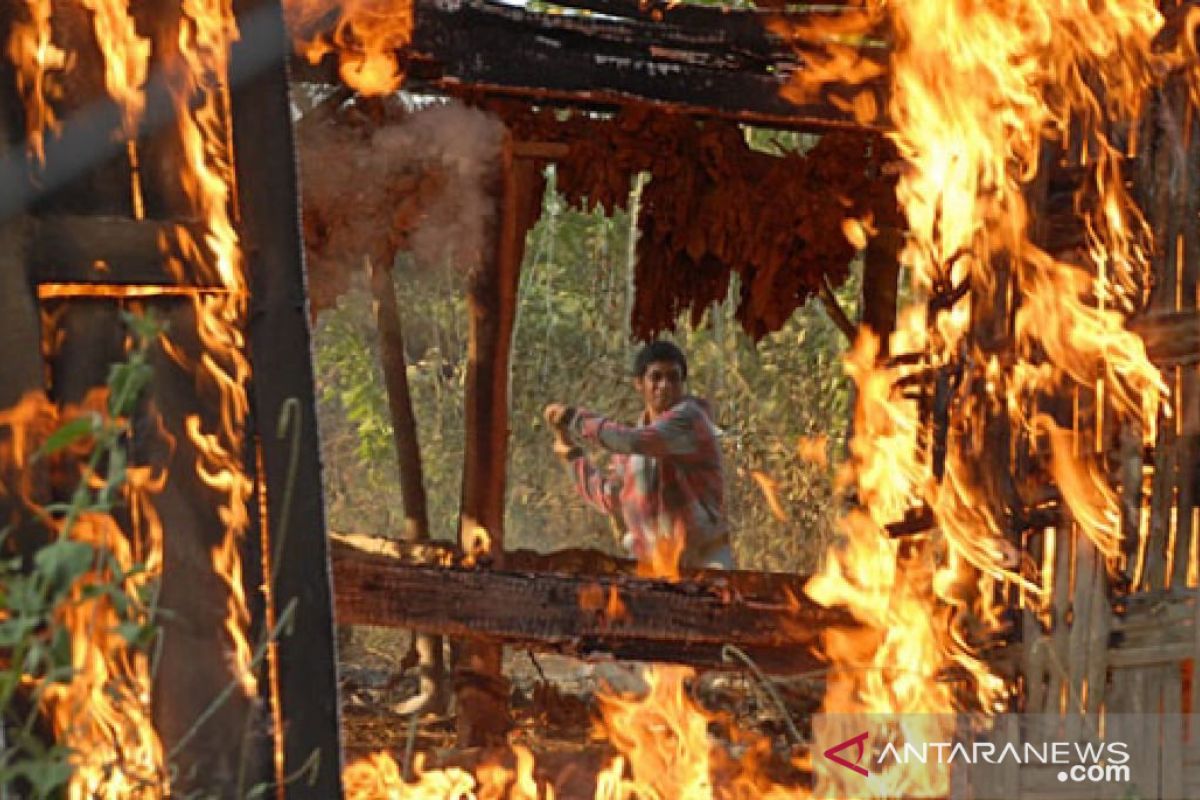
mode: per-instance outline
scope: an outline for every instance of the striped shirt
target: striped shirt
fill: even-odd
[[[728,525],[724,513],[724,478],[717,432],[703,400],[688,396],[652,423],[644,416],[640,425],[632,428],[580,408],[576,411],[569,428],[576,440],[598,445],[612,452],[607,471],[600,470],[581,456],[570,463],[578,490],[589,504],[613,518],[621,526],[623,546],[637,559],[648,559],[658,538],[680,530],[687,537],[679,565],[688,568],[733,568]]]

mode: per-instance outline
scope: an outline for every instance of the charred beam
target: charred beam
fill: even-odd
[[[273,710],[277,737],[283,737],[277,776],[288,783],[275,791],[293,800],[342,796],[335,642],[316,421],[296,169],[284,53],[287,41],[279,0],[233,0],[243,36],[231,51],[231,71],[235,76],[231,107],[242,237],[252,289],[248,342],[253,369],[250,424],[257,446],[258,485],[265,519],[259,520],[263,535],[250,537],[248,565],[258,570],[259,584],[270,589],[256,598],[264,610],[255,633],[261,640],[289,607],[293,610],[290,633],[276,641],[271,667],[277,692]],[[286,777],[306,773],[314,758],[320,769],[301,780]]]
[[[178,286],[200,286],[180,273],[190,256],[184,254],[191,244],[202,241],[203,227],[200,223],[172,222],[100,215],[92,216],[55,215],[41,218],[30,224],[32,229],[29,262],[32,279],[36,283]]]
[[[798,673],[822,668],[815,646],[828,628],[856,626],[846,611],[822,608],[786,586],[800,587],[804,580],[796,576],[773,586],[751,573],[709,573],[674,583],[622,575],[570,574],[408,564],[387,556],[369,553],[335,542],[333,552],[338,617],[343,623],[408,628],[451,636],[476,636],[507,644],[584,657],[606,655],[631,659],[685,663],[706,667],[720,667],[722,646],[734,643],[748,652],[764,669],[776,673]],[[738,588],[770,589],[773,594],[743,594]]]
[[[404,60],[409,64],[409,89],[452,93],[511,96],[541,103],[563,103],[588,108],[611,108],[634,102],[664,103],[681,112],[735,119],[742,122],[800,129],[861,128],[852,115],[828,101],[796,105],[780,96],[791,75],[804,68],[804,55],[767,26],[801,24],[805,15],[686,7],[635,10],[636,3],[588,2],[552,15],[487,0],[418,0],[412,48]],[[296,79],[332,84],[339,82],[333,53],[314,67],[297,59],[292,73]],[[864,57],[882,62],[887,58],[882,40],[863,45]],[[870,87],[877,95],[878,107],[885,107],[882,83]]]

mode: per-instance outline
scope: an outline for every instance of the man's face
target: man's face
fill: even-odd
[[[673,361],[655,361],[648,365],[642,376],[634,379],[635,388],[641,396],[648,411],[655,415],[663,414],[683,398],[683,376],[681,366]]]

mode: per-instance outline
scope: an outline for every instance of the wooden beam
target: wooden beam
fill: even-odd
[[[279,0],[233,0],[242,36],[231,51],[231,72],[240,75],[231,95],[232,134],[235,148],[241,230],[252,295],[247,341],[253,369],[251,423],[259,461],[265,532],[247,548],[259,558],[248,562],[248,586],[254,569],[259,570],[259,583],[270,582],[257,635],[294,603],[290,634],[276,640],[270,674],[276,689],[274,717],[280,777],[307,775],[302,779],[287,777],[285,796],[291,800],[335,798],[342,796],[338,692],[333,614],[314,395],[295,157],[284,54],[287,40]],[[313,759],[320,769],[309,772]]]
[[[409,64],[408,86],[411,90],[519,97],[540,104],[559,102],[589,108],[609,108],[634,102],[664,104],[679,112],[728,118],[747,123],[799,129],[862,128],[849,112],[826,100],[797,105],[781,97],[792,73],[804,69],[804,54],[768,26],[799,25],[812,14],[729,10],[689,6],[636,9],[636,3],[590,0],[552,14],[488,0],[417,0],[411,51],[402,60]],[[296,80],[338,84],[335,53],[314,66],[297,58],[292,73]],[[862,46],[864,58],[886,62],[886,42],[871,39]],[[866,87],[875,93],[878,107],[885,107],[883,81]]]
[[[109,215],[53,215],[38,219],[32,226],[29,266],[34,283],[181,286],[204,286],[177,273],[187,265],[188,256],[183,252],[186,242],[202,242],[203,226],[199,223],[170,222],[158,220],[139,220]]]
[[[336,541],[332,546],[338,617],[342,623],[407,628],[450,636],[481,636],[506,644],[584,657],[610,655],[620,658],[683,663],[710,668],[725,665],[720,654],[725,643],[740,646],[764,669],[778,675],[822,669],[816,648],[826,629],[857,627],[847,611],[821,607],[800,594],[785,590],[769,594],[743,594],[735,587],[755,585],[751,573],[722,572],[674,583],[625,575],[591,575],[411,564],[383,555],[369,553]],[[778,586],[802,586],[804,578],[790,576]]]

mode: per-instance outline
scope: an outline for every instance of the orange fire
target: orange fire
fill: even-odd
[[[396,53],[411,41],[413,25],[413,8],[410,0],[284,0],[285,14],[298,50],[312,63],[316,64],[329,53],[337,53],[340,74],[344,82],[366,96],[389,94],[398,89],[404,79]]]
[[[164,796],[167,781],[163,750],[150,718],[151,673],[148,653],[130,647],[123,634],[122,617],[116,611],[110,594],[88,590],[108,584],[123,575],[121,589],[129,598],[138,598],[140,589],[158,576],[149,570],[152,564],[161,569],[161,532],[153,516],[144,524],[142,547],[148,549],[145,572],[129,574],[134,562],[132,545],[110,515],[88,513],[79,517],[65,534],[71,541],[88,543],[96,552],[93,568],[75,582],[70,601],[60,605],[55,620],[70,632],[72,665],[76,673],[69,682],[49,682],[43,686],[42,705],[51,720],[58,740],[74,750],[72,761],[75,770],[68,793],[72,800],[103,798],[107,800],[150,800]],[[147,481],[148,475],[130,482],[131,494],[141,494],[161,488],[161,481]],[[149,609],[139,608],[138,613],[149,622]],[[148,501],[136,503],[141,509],[150,509]]]
[[[418,754],[414,760],[412,781],[404,781],[399,767],[393,758],[385,753],[376,753],[359,760],[347,767],[343,774],[346,800],[555,800],[551,786],[541,792],[533,775],[534,759],[527,747],[515,746],[512,751],[516,762],[514,770],[497,763],[487,763],[479,767],[476,775],[457,767],[435,770],[425,770],[423,755]]]
[[[146,467],[128,467],[122,492],[135,523],[136,537],[129,540],[111,515],[87,510],[68,520],[52,514],[37,504],[30,466],[33,452],[60,426],[82,418],[124,427],[128,422],[107,418],[107,392],[95,389],[78,408],[57,409],[39,392],[29,393],[14,407],[0,411],[0,428],[7,443],[0,451],[0,463],[19,469],[21,481],[9,485],[55,537],[54,547],[83,546],[72,549],[73,558],[87,559],[51,612],[57,626],[68,633],[71,679],[29,673],[22,680],[39,700],[58,741],[69,749],[73,771],[66,795],[74,800],[93,798],[151,800],[162,796],[167,778],[162,746],[150,720],[151,671],[147,652],[129,643],[139,627],[151,623],[151,611],[144,601],[162,568],[162,530],[149,498],[162,489],[164,476]],[[106,482],[85,466],[79,479],[95,490]],[[88,437],[69,448],[73,458],[85,457],[94,443]],[[115,583],[125,599],[120,607],[108,588]]]
[[[238,677],[247,697],[257,696],[257,684],[251,668],[251,650],[244,631],[249,621],[238,546],[249,522],[249,502],[253,487],[242,466],[243,423],[248,411],[246,385],[250,372],[243,333],[248,292],[243,259],[232,218],[235,181],[227,128],[229,48],[238,36],[232,10],[224,0],[192,0],[184,4],[179,37],[179,63],[168,73],[186,169],[182,184],[197,217],[205,223],[204,239],[197,243],[189,264],[203,284],[223,287],[224,293],[196,293],[192,298],[203,353],[194,368],[201,396],[213,397],[219,405],[219,423],[207,431],[198,416],[186,420],[187,435],[198,452],[196,470],[201,479],[227,499],[219,512],[226,529],[223,541],[212,554],[215,573],[225,579],[229,594],[226,627]]]
[[[248,408],[246,383],[249,373],[243,337],[248,289],[233,219],[233,168],[229,146],[227,81],[229,48],[238,35],[230,4],[224,0],[188,0],[183,2],[175,53],[164,61],[164,74],[175,107],[177,131],[183,155],[182,183],[194,217],[202,221],[202,238],[180,243],[187,260],[174,268],[219,291],[190,292],[203,351],[193,364],[164,338],[161,345],[194,374],[200,395],[216,403],[220,419],[214,427],[194,416],[187,421],[186,434],[197,450],[196,474],[225,499],[219,512],[226,534],[212,555],[215,572],[226,580],[229,593],[227,631],[237,677],[246,696],[258,695],[244,630],[248,621],[238,547],[249,520],[247,504],[253,488],[241,465],[243,424]],[[45,696],[63,742],[83,755],[71,785],[71,797],[157,797],[164,791],[162,753],[145,709],[149,694],[148,667],[136,656],[115,654],[120,644],[96,602],[85,603],[64,621],[72,631],[73,657],[80,666],[74,682]],[[105,87],[122,110],[122,133],[133,139],[144,109],[149,42],[138,34],[127,0],[85,0],[105,65]],[[28,19],[18,22],[8,43],[26,106],[30,148],[38,158],[44,157],[43,135],[56,126],[47,74],[66,65],[67,57],[51,44],[51,3],[27,0]],[[132,543],[152,580],[161,570],[161,532],[148,498],[166,479],[131,468],[126,492],[135,526]],[[130,555],[111,518],[88,514],[62,535],[89,541],[113,554],[114,565],[127,570]],[[130,145],[135,208],[140,208],[135,151]],[[128,688],[110,697],[114,680]]]
[[[67,54],[52,43],[51,19],[53,7],[51,0],[24,0],[23,5],[27,18],[15,14],[6,52],[17,69],[16,76],[17,88],[23,99],[26,111],[26,137],[28,149],[37,161],[43,162],[45,158],[44,142],[46,131],[57,132],[59,123],[51,102],[57,95],[58,89],[53,74],[64,70],[67,65]]]
[[[764,497],[773,516],[780,521],[787,521],[789,516],[778,496],[778,482],[764,472],[757,470],[752,470],[750,475],[762,492]]]

